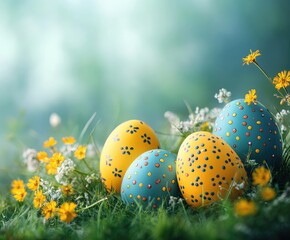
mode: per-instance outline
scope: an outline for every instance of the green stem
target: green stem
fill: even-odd
[[[259,64],[255,61],[252,62],[255,64],[255,65],[263,74],[269,81],[271,85],[273,85],[273,81],[272,80],[270,76],[269,78],[269,76]],[[282,93],[277,89],[278,93],[279,91],[280,96],[282,96],[282,99],[284,97]]]
[[[85,159],[83,159],[83,161],[87,167],[91,172],[95,172],[94,171],[89,165]]]
[[[80,171],[76,169],[74,169],[75,172],[83,175],[88,175],[86,176],[90,175],[90,174]]]
[[[95,202],[92,204],[86,207],[82,208],[76,211],[78,212],[86,210],[95,206],[101,202],[106,201],[104,200],[108,200],[108,197],[104,197],[106,198],[101,199],[96,202]]]
[[[273,84],[272,81],[272,80],[269,76],[263,69],[256,61],[253,61],[256,66],[264,75],[269,81],[272,85]]]

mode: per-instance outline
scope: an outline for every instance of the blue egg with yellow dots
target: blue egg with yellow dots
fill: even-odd
[[[257,164],[262,164],[266,163],[270,168],[275,168],[280,166],[282,161],[282,138],[274,117],[260,102],[253,102],[249,105],[243,101],[245,99],[238,99],[227,104],[222,110],[215,123],[214,134],[221,137],[228,143],[239,156],[245,165],[246,167],[247,165],[246,159],[255,160]]]
[[[121,190],[121,197],[123,202],[134,207],[139,205],[144,207],[150,206],[154,209],[160,206],[163,203],[169,202],[170,196],[179,197],[180,195],[179,189],[176,177],[176,155],[166,150],[160,149],[156,149],[145,152],[134,160],[127,170],[122,181]]]

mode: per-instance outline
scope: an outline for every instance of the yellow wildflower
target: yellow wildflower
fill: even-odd
[[[35,208],[39,208],[43,205],[46,200],[46,196],[44,194],[43,196],[42,190],[38,190],[40,191],[36,191],[34,194],[34,196],[33,203]]]
[[[237,201],[234,207],[235,213],[239,216],[245,216],[254,215],[257,211],[256,203],[251,200],[241,199]]]
[[[79,160],[81,160],[85,158],[86,156],[86,151],[87,147],[85,146],[80,145],[79,147],[78,145],[78,147],[74,153],[74,156]]]
[[[52,137],[51,136],[48,140],[44,141],[43,146],[44,148],[48,148],[52,147],[57,144],[57,141]]]
[[[23,202],[27,194],[26,190],[24,189],[26,188],[23,188],[19,189],[14,189],[13,193],[13,197],[19,202]]]
[[[58,167],[56,163],[54,161],[50,161],[46,166],[47,174],[52,175],[58,174],[57,173],[57,167]]]
[[[252,174],[253,179],[253,183],[254,185],[263,186],[267,185],[271,179],[271,173],[269,169],[267,169],[263,166],[262,166],[255,169]]]
[[[13,195],[13,196],[17,201],[22,202],[23,202],[27,194],[26,190],[25,189],[25,185],[23,180],[13,180],[11,184],[11,192]]]
[[[260,51],[258,50],[257,50],[254,52],[253,53],[251,49],[250,51],[250,54],[248,55],[244,58],[243,59],[243,65],[245,64],[249,65],[251,63],[255,62],[257,57],[261,55]]]
[[[200,130],[203,131],[210,131],[211,125],[210,127],[209,121],[205,121],[207,122],[203,122],[200,126]]]
[[[74,190],[71,184],[67,184],[69,185],[62,185],[61,187],[62,193],[66,196],[73,195],[74,194]]]
[[[59,217],[60,215],[60,220],[65,222],[68,223],[72,221],[77,215],[75,211],[75,209],[77,206],[75,203],[71,202],[65,202],[59,207],[58,211]]]
[[[31,191],[35,191],[39,188],[40,182],[40,177],[38,176],[34,176],[34,177],[29,179],[27,185],[28,189],[33,190]]]
[[[65,159],[65,158],[62,154],[57,152],[58,153],[54,153],[50,160],[50,162],[51,162],[55,163],[58,168],[61,164]]]
[[[48,162],[49,159],[48,156],[47,152],[41,151],[37,153],[37,156],[36,156],[39,161]]]
[[[25,185],[23,180],[13,180],[11,184],[11,192],[13,195],[13,192],[18,190],[21,189],[25,189]]]
[[[257,98],[256,94],[256,90],[255,89],[251,89],[248,93],[248,94],[245,95],[245,100],[243,101],[249,105],[253,102],[254,103],[255,103]]]
[[[73,144],[77,141],[76,140],[74,137],[70,136],[68,137],[63,137],[62,140],[64,144],[70,144],[68,145]]]
[[[278,74],[273,80],[273,84],[274,84],[276,89],[279,90],[282,88],[285,88],[289,86],[290,82],[290,71],[287,72],[286,70],[279,72]]]
[[[276,192],[273,188],[269,187],[264,187],[261,191],[261,196],[264,201],[270,201],[276,197]]]
[[[56,205],[57,205],[55,201],[49,201],[51,202],[47,202],[46,205],[45,203],[42,209],[42,214],[46,220],[50,218],[54,217],[55,214],[57,210]]]

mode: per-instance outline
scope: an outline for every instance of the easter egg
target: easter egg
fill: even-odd
[[[244,99],[238,99],[227,104],[222,110],[218,118],[216,119],[215,126],[213,133],[223,138],[234,150],[239,156],[245,165],[247,165],[246,159],[248,155],[250,160],[255,160],[257,164],[263,164],[265,160],[270,167],[274,168],[280,165],[282,160],[282,142],[279,130],[272,114],[259,102],[248,104],[244,102]]]
[[[208,132],[199,131],[199,132],[193,133],[184,140],[178,152],[176,166],[177,174],[177,178],[180,190],[184,198],[189,205],[193,207],[198,207],[218,201],[227,197],[235,198],[243,194],[247,179],[247,175],[242,162],[238,156],[226,142],[219,137]]]
[[[122,182],[121,193],[122,200],[127,204],[134,206],[138,205],[145,206],[151,206],[156,209],[163,201],[167,203],[171,195],[176,197],[180,196],[180,194],[176,178],[176,171],[175,167],[176,161],[176,155],[165,150],[159,149],[148,151],[139,156],[130,166],[126,172]]]
[[[127,169],[132,162],[141,154],[149,150],[159,148],[159,142],[155,133],[152,128],[142,121],[138,120],[130,120],[121,124],[114,129],[109,136],[106,141],[104,145],[101,153],[100,162],[100,172],[102,181],[109,192],[113,190],[119,194],[123,177]]]

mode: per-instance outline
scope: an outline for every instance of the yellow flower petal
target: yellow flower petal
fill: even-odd
[[[245,64],[249,65],[251,63],[255,62],[257,57],[261,55],[260,51],[258,50],[257,50],[254,52],[253,53],[251,49],[250,51],[250,54],[248,55],[244,58],[243,59],[243,65]]]
[[[257,99],[256,90],[254,89],[252,89],[248,92],[249,93],[245,95],[245,99],[244,102],[248,104],[249,106],[251,103],[255,103]]]

